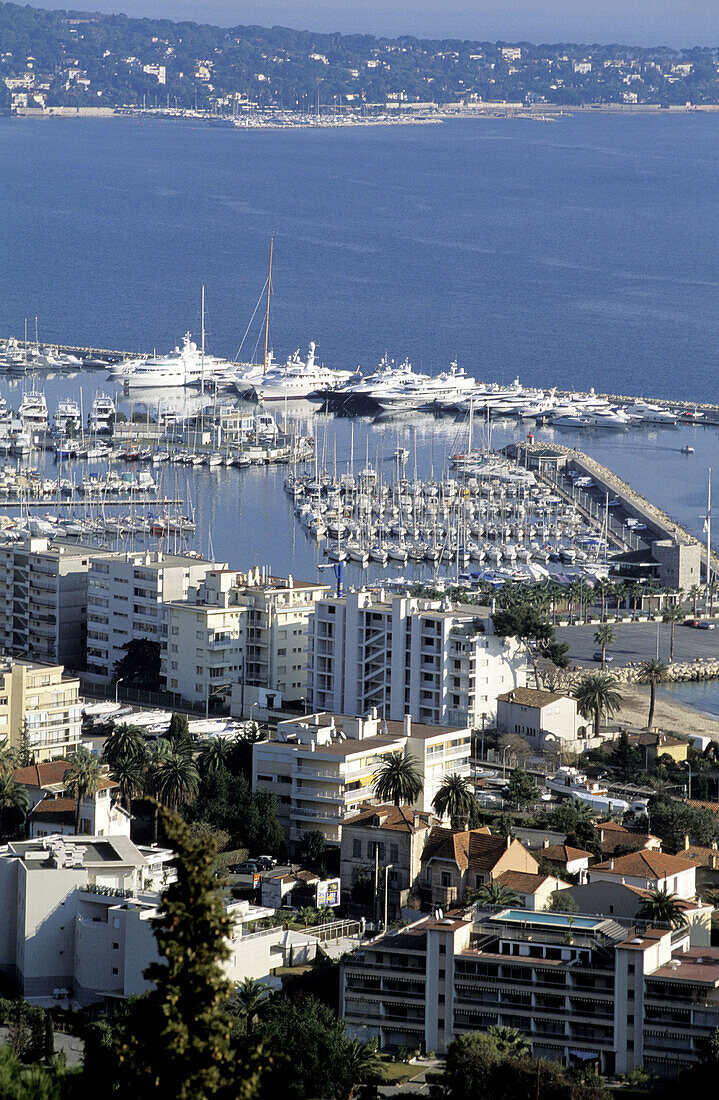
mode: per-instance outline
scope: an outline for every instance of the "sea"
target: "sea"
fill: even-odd
[[[198,122],[133,119],[0,119],[0,336],[39,333],[40,341],[132,351],[169,351],[188,329],[199,335],[201,287],[205,287],[208,348],[215,353],[244,360],[261,357],[270,238],[274,239],[270,343],[278,360],[316,341],[319,359],[334,367],[370,370],[383,354],[435,373],[455,360],[477,379],[702,402],[719,402],[719,116],[697,112],[636,115],[584,112],[550,121],[486,118],[409,126],[235,131]],[[197,518],[196,548],[238,568],[264,563],[277,572],[335,583],[324,557],[295,524],[281,468],[186,469],[166,471],[163,491],[183,496]],[[694,426],[615,432],[538,429],[537,437],[576,446],[600,460],[698,536],[702,534],[710,466],[719,474],[719,428]],[[274,411],[315,437],[319,458],[329,470],[368,459],[391,477],[392,453],[399,444],[410,451],[409,472],[440,474],[451,452],[466,442],[464,425],[422,414],[395,420],[339,419],[304,405]],[[38,378],[52,412],[60,397],[82,397],[86,412],[95,393],[111,387],[101,373]],[[524,435],[528,427],[501,420],[493,425],[491,444],[498,447]],[[168,400],[187,412],[193,397],[148,393],[144,400],[151,412]],[[29,381],[0,379],[0,393],[16,408]],[[348,571],[348,583],[380,579],[376,568]],[[129,414],[133,407],[118,391],[119,406]]]

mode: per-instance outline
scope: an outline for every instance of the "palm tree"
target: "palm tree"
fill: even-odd
[[[602,716],[611,717],[621,707],[622,696],[616,688],[617,682],[615,678],[604,673],[591,673],[582,677],[575,689],[573,694],[577,702],[580,713],[586,718],[593,717],[594,725],[594,736],[599,737]]]
[[[27,811],[28,805],[28,797],[26,789],[22,786],[15,782],[9,770],[2,768],[0,772],[0,820],[2,824],[2,835],[5,836],[9,834],[8,821],[14,818],[17,824],[17,818],[24,815]]]
[[[199,774],[193,761],[182,752],[171,751],[163,760],[159,772],[157,786],[157,795],[162,804],[171,810],[177,811],[182,805],[192,801],[196,797],[199,787]]]
[[[432,806],[440,817],[450,816],[452,830],[460,830],[467,820],[475,803],[474,791],[467,779],[456,773],[445,775],[432,802]]]
[[[669,659],[672,663],[674,656],[675,626],[678,621],[684,619],[684,614],[681,608],[678,604],[673,604],[665,610],[662,621],[670,623],[670,652]]]
[[[118,784],[123,805],[129,812],[132,798],[141,796],[145,788],[146,769],[144,758],[120,757],[111,769],[111,776]]]
[[[606,666],[606,649],[614,643],[615,639],[615,632],[613,627],[607,623],[603,623],[596,631],[593,639],[596,644],[601,646],[602,662],[602,671]]]
[[[518,894],[509,887],[495,880],[481,885],[471,895],[471,899],[483,905],[495,907],[508,907],[518,905],[520,900]]]
[[[146,745],[142,729],[135,725],[124,723],[115,727],[108,736],[103,747],[103,759],[112,768],[119,760],[143,760],[146,755]]]
[[[201,747],[198,762],[199,771],[205,776],[225,766],[230,755],[231,743],[224,737],[216,736],[204,741]]]
[[[665,683],[668,677],[668,666],[660,660],[654,659],[649,659],[642,662],[639,679],[639,682],[650,686],[650,705],[647,726],[649,728],[653,725],[656,697],[656,685]]]
[[[353,1039],[346,1042],[344,1057],[344,1065],[347,1087],[345,1094],[347,1100],[352,1100],[356,1085],[376,1083],[386,1080],[386,1070],[375,1046],[357,1039]]]
[[[669,925],[673,928],[683,927],[688,923],[681,907],[681,900],[676,893],[670,893],[665,890],[652,888],[647,893],[641,904],[637,914],[640,918],[649,921],[658,921]]]
[[[64,772],[63,781],[66,792],[76,800],[75,825],[75,834],[79,835],[83,799],[93,797],[98,791],[103,777],[101,764],[98,759],[83,746],[78,746],[71,760],[71,766]]]
[[[385,755],[374,773],[375,797],[381,802],[390,802],[399,807],[404,803],[413,803],[423,791],[423,780],[417,765],[411,756],[398,751]]]
[[[232,1001],[237,1013],[244,1022],[246,1035],[251,1034],[254,1025],[261,1010],[266,1004],[271,994],[269,987],[263,983],[248,976],[244,981],[236,985]]]
[[[698,601],[701,596],[701,588],[699,584],[693,584],[688,590],[687,596],[692,600],[693,616],[695,619],[697,616]]]
[[[146,759],[145,776],[145,788],[148,794],[156,800],[153,811],[153,841],[157,843],[158,833],[159,807],[162,767],[172,753],[172,749],[168,740],[160,737],[156,739],[149,749]]]
[[[531,1045],[522,1033],[513,1027],[503,1026],[495,1026],[489,1029],[489,1035],[494,1039],[498,1052],[503,1055],[518,1058],[528,1057],[531,1052]]]

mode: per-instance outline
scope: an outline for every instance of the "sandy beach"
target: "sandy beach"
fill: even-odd
[[[661,686],[657,691],[654,725],[667,732],[692,733],[711,737],[719,742],[719,719],[703,713],[677,701],[663,698]],[[644,685],[624,684],[618,685],[622,698],[622,709],[615,719],[641,728],[645,727],[649,709],[649,687]]]

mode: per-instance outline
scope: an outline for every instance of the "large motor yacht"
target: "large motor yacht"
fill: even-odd
[[[408,363],[404,363],[408,368],[396,381],[376,386],[372,394],[373,399],[383,411],[399,411],[426,408],[458,401],[469,393],[476,385],[475,379],[465,373],[454,361],[448,370],[436,376],[414,373]]]
[[[120,375],[127,389],[181,387],[201,383],[225,375],[231,368],[229,362],[209,354],[201,349],[192,339],[189,331],[184,334],[181,348],[177,346],[167,356],[156,356],[125,362]]]
[[[255,397],[259,400],[287,400],[306,399],[318,390],[331,389],[347,381],[352,375],[351,371],[332,370],[317,363],[315,357],[315,343],[310,341],[306,362],[302,360],[298,351],[283,364],[279,364],[266,371],[253,387]]]

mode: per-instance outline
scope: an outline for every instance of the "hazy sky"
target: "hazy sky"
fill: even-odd
[[[490,40],[566,41],[681,46],[719,44],[719,0],[415,0],[240,0],[78,0],[60,3],[55,0],[31,0],[37,7],[70,8],[194,20],[229,25],[241,24],[282,25],[303,29],[394,35],[405,33],[431,37],[460,37]]]

